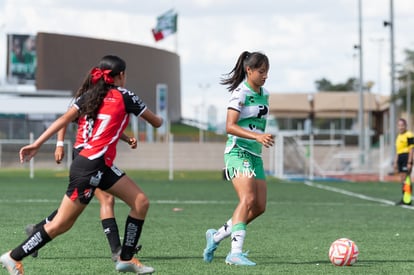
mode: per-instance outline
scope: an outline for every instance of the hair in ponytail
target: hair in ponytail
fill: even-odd
[[[83,83],[76,93],[75,98],[83,95],[85,99],[85,103],[80,110],[80,115],[82,116],[86,115],[90,119],[95,120],[97,116],[100,107],[107,93],[114,85],[113,78],[126,70],[126,62],[119,57],[111,55],[107,55],[102,58],[96,67],[92,68],[85,78]]]
[[[244,51],[239,57],[237,61],[235,66],[230,73],[226,74],[221,80],[220,84],[229,86],[227,88],[230,92],[235,90],[241,82],[245,80],[246,74],[246,68],[248,67],[252,69],[256,69],[260,68],[264,64],[269,69],[269,61],[266,55],[262,53],[258,52],[252,52]]]

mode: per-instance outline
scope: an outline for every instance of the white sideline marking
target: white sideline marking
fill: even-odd
[[[326,190],[361,199],[375,202],[387,205],[396,205],[393,201],[372,197],[338,188],[328,186],[319,184],[309,181],[304,181],[304,184],[313,187]],[[170,204],[172,205],[176,204],[201,205],[209,205],[213,204],[218,205],[237,204],[237,200],[231,201],[205,200],[150,200],[150,204],[162,204],[166,205]],[[0,199],[0,204],[3,203],[52,203],[59,204],[62,200],[38,199],[20,199],[16,200],[10,199]],[[285,202],[268,201],[267,204],[271,205],[290,204]],[[402,209],[403,208],[414,210],[414,207],[411,206],[401,205]],[[323,203],[319,202],[318,205],[334,205],[337,203]],[[100,203],[96,200],[93,200],[89,203],[94,204]],[[116,199],[116,203],[124,203],[120,200]],[[312,205],[316,205],[313,202]]]
[[[381,203],[386,205],[390,205],[394,206],[395,202],[388,200],[367,196],[362,194],[356,193],[342,189],[329,186],[327,186],[304,180],[304,184],[313,187],[330,191],[358,198],[364,200],[372,201]],[[409,209],[414,210],[414,207],[406,205],[401,205],[401,207]]]

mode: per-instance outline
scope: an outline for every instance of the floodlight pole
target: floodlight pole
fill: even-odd
[[[314,110],[314,98],[313,94],[309,94],[308,97],[308,101],[310,105],[309,122],[310,122],[309,133],[309,180],[314,180],[314,115],[315,117]]]
[[[396,118],[395,95],[395,67],[394,44],[394,21],[393,0],[390,0],[390,22],[384,21],[384,25],[385,27],[389,26],[390,30],[390,55],[391,79],[391,83],[390,110],[390,122],[389,120],[390,128],[390,139],[391,156],[395,156],[395,146],[394,146],[396,135]]]
[[[363,84],[364,86],[363,77],[363,52],[362,29],[362,0],[358,0],[358,7],[359,29],[359,43],[358,47],[359,53],[359,106],[358,119],[358,123],[360,127],[358,143],[359,147],[359,164],[362,165],[365,163],[364,144],[365,144],[364,139],[365,126],[364,123],[364,103]]]
[[[406,101],[407,117],[407,125],[410,130],[411,128],[411,81],[411,71],[409,70],[406,71],[407,75],[407,97]]]

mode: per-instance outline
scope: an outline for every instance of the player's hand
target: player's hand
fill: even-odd
[[[30,161],[36,154],[39,148],[38,146],[31,144],[21,148],[19,152],[20,162],[23,163],[25,162],[23,161]]]
[[[55,160],[57,164],[60,164],[63,159],[65,154],[64,151],[64,147],[62,146],[56,146],[55,152],[54,156],[55,154]]]
[[[274,142],[274,136],[270,134],[260,134],[256,139],[257,142],[259,142],[267,148],[273,146]]]
[[[136,149],[137,147],[137,139],[134,137],[130,137],[128,141],[129,146],[130,144],[131,149]]]

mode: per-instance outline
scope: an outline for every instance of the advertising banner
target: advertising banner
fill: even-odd
[[[7,38],[8,38],[8,47],[7,78],[9,83],[18,84],[35,84],[35,76],[37,63],[36,52],[36,36],[31,35],[9,34]]]
[[[166,84],[157,84],[156,87],[156,114],[160,116],[164,119],[164,121],[163,125],[159,128],[157,130],[158,135],[163,135],[167,134],[168,114],[168,102],[167,97],[168,89]]]

